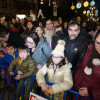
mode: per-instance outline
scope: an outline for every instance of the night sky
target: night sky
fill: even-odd
[[[100,0],[94,0],[96,4],[97,9],[100,10]]]
[[[95,1],[95,5],[96,7],[99,11],[99,18],[100,16],[100,0],[93,0]]]

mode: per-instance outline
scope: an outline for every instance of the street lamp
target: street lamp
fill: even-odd
[[[84,7],[88,7],[89,6],[89,2],[87,1],[85,1],[83,5]]]
[[[41,0],[40,3],[40,4],[44,4],[43,0]]]
[[[71,10],[75,10],[75,7],[72,2]]]
[[[95,1],[93,0],[90,2],[91,7],[92,6],[94,6],[95,5]]]
[[[85,11],[84,9],[83,14],[86,14],[86,10]]]
[[[76,5],[76,8],[79,9],[80,9],[82,5],[81,4],[79,1]]]

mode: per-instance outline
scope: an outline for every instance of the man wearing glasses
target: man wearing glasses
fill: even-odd
[[[51,19],[47,20],[46,22],[45,35],[43,36],[45,36],[48,43],[49,43],[50,40],[53,35],[53,23]]]

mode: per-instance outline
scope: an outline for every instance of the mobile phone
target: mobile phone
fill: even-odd
[[[42,9],[39,9],[39,13],[42,14]]]

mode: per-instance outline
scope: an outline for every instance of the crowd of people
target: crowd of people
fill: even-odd
[[[34,90],[35,93],[39,94],[41,87],[44,94],[43,96],[51,100],[51,97],[53,93],[54,95],[54,100],[63,100],[64,91],[71,89],[72,89],[80,93],[81,96],[89,96],[89,100],[100,100],[100,94],[99,96],[100,86],[99,84],[100,70],[100,28],[98,23],[91,21],[83,22],[82,24],[81,17],[73,18],[68,22],[69,21],[63,21],[61,17],[55,20],[50,19],[46,19],[41,12],[39,12],[37,17],[34,15],[32,11],[30,11],[30,15],[25,19],[13,18],[9,21],[6,21],[6,19],[0,23],[0,69],[1,75],[0,79],[3,78],[4,72],[5,71],[7,71],[7,82],[9,85],[9,75],[13,75],[15,80],[19,80],[18,86],[17,89],[16,100],[20,100],[19,99],[21,95],[21,90],[23,85],[23,81],[25,78],[25,95],[24,100],[28,100],[29,98],[31,79],[28,77],[32,75],[35,76],[37,80],[34,85],[35,85]],[[46,80],[52,83],[54,83],[54,85],[50,86],[46,84]],[[70,100],[74,100],[74,96],[73,98],[68,95],[65,97]],[[85,98],[81,97],[80,96],[79,100],[86,100]],[[14,79],[11,85],[14,86]]]

